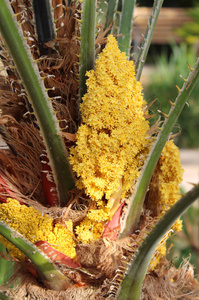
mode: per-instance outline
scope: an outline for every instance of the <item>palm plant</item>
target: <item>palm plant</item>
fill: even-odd
[[[192,273],[192,266],[187,263],[177,270],[165,259],[166,249],[165,243],[171,232],[180,230],[182,225],[179,217],[199,196],[198,186],[184,196],[180,194],[179,186],[182,176],[179,152],[171,139],[171,131],[199,76],[199,59],[195,64],[175,99],[171,104],[171,108],[163,123],[157,122],[149,127],[150,114],[142,95],[142,88],[139,81],[159,12],[163,1],[155,1],[136,64],[129,60],[133,13],[135,1],[97,1],[92,0],[72,1],[1,0],[0,20],[2,59],[7,74],[6,79],[1,77],[1,108],[0,131],[9,149],[0,151],[1,175],[0,233],[1,237],[1,298],[62,299],[169,299],[198,297],[199,285]]]

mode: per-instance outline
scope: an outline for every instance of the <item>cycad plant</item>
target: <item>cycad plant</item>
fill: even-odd
[[[92,0],[74,1],[0,0],[0,19],[2,59],[7,75],[1,78],[1,109],[0,132],[9,149],[0,151],[1,171],[0,175],[1,191],[0,217],[1,251],[0,261],[1,275],[1,299],[124,299],[193,299],[199,296],[199,285],[193,274],[193,267],[187,262],[178,269],[165,259],[167,238],[175,231],[179,231],[182,225],[179,217],[199,196],[199,185],[185,195],[180,195],[179,184],[182,179],[179,151],[174,144],[171,131],[199,76],[199,59],[188,75],[176,98],[170,100],[171,108],[168,115],[160,112],[165,118],[164,122],[157,121],[149,127],[149,120],[153,118],[143,98],[140,77],[160,9],[163,1],[155,1],[137,61],[129,60],[133,14],[135,1],[97,1]]]

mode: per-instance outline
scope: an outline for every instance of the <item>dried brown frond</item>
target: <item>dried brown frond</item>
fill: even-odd
[[[0,151],[0,163],[1,173],[9,184],[10,185],[16,187],[19,191],[25,197],[29,197],[37,200],[42,202],[44,201],[41,183],[41,168],[40,155],[43,153],[44,149],[43,143],[38,131],[33,124],[27,124],[23,122],[18,123],[14,118],[8,115],[9,116],[3,116],[0,120],[0,127],[3,127],[5,130],[4,139],[9,146],[11,150],[4,151]]]
[[[0,75],[0,106],[1,114],[4,115],[10,115],[12,116],[18,121],[22,118],[24,113],[26,112],[25,103],[19,103],[19,100],[17,94],[13,93],[11,90],[9,85],[6,81],[6,77]]]
[[[120,260],[122,255],[122,248],[116,245],[116,243],[109,240],[103,239],[99,239],[90,244],[81,244],[77,245],[77,249],[76,249],[78,260],[82,266],[92,274],[96,279],[103,278],[112,278],[115,272],[120,264]]]
[[[79,16],[80,3],[73,1],[70,6],[65,5],[62,1],[52,0],[52,4],[54,8],[54,14],[55,26],[57,31],[55,40],[54,40],[42,45],[39,43],[34,22],[32,22],[33,14],[31,1],[23,1],[17,0],[12,2],[13,11],[17,14],[17,20],[21,27],[24,35],[31,50],[32,56],[36,60],[42,78],[44,78],[44,83],[49,95],[52,100],[54,109],[60,122],[60,127],[66,131],[73,133],[77,131],[78,115],[78,91],[79,85],[77,76],[79,69],[79,60],[78,56],[80,52],[79,38],[80,32],[79,24],[78,20]],[[3,59],[2,60],[7,72],[7,80],[12,90],[17,95],[13,95],[13,99],[16,103],[16,107],[19,108],[19,103],[23,105],[23,113],[21,113],[21,117],[26,111],[31,111],[31,107],[28,101],[28,97],[25,91],[19,75],[14,67],[14,63],[9,55],[6,47],[2,40],[1,42]],[[6,110],[6,114],[9,114],[9,110]],[[4,106],[8,106],[5,102]]]
[[[27,100],[27,95],[17,72],[14,66],[14,63],[10,57],[3,42],[0,37],[0,43],[2,50],[2,62],[6,71],[6,76],[0,75],[0,105],[1,113],[15,117],[18,122],[23,118],[29,121],[31,115],[24,117],[25,113],[30,110],[30,105]]]
[[[100,295],[101,290],[99,286],[94,287],[90,286],[82,287],[76,287],[74,284],[74,288],[70,288],[65,291],[55,291],[44,288],[36,279],[23,269],[17,273],[17,276],[23,278],[22,283],[19,287],[13,290],[8,290],[7,287],[1,287],[1,291],[3,291],[8,296],[14,299],[27,300],[49,300],[47,299],[56,300],[78,300],[82,299],[97,300],[102,300],[105,298]]]
[[[112,26],[112,24],[110,24],[109,27],[103,30],[103,29],[99,24],[98,27],[98,34],[96,39],[95,40],[95,47],[98,48],[106,44],[107,38],[107,33],[111,30]]]
[[[28,97],[27,95],[20,77],[15,67],[15,64],[10,56],[6,46],[1,38],[0,42],[2,50],[1,54],[3,58],[2,59],[7,75],[6,80],[10,87],[12,92],[16,94],[13,96],[13,100],[10,99],[11,104],[15,99],[15,107],[18,113],[16,117],[18,120],[23,117],[23,114],[31,109],[30,105],[28,101]],[[20,23],[25,38],[28,44],[32,50],[33,57],[34,59],[38,57],[38,53],[36,57],[34,52],[38,52],[36,45],[35,29],[32,21],[33,17],[32,6],[31,1],[27,0],[25,1],[19,0],[15,0],[11,2],[11,6],[16,16],[17,21],[20,27]],[[12,114],[12,109],[11,111],[7,110],[5,114]],[[20,111],[21,108],[21,113]]]
[[[193,275],[193,268],[186,260],[179,269],[175,269],[168,260],[159,265],[159,270],[155,272],[146,275],[143,285],[142,291],[141,300],[154,300],[161,299],[165,300],[188,299],[199,299],[199,284]],[[110,290],[111,281],[107,279],[100,285],[98,284],[92,286],[78,287],[71,288],[60,292],[45,289],[30,275],[23,269],[18,271],[18,276],[22,275],[24,279],[22,282],[21,286],[13,290],[8,290],[7,287],[1,288],[5,293],[11,297],[14,296],[14,299],[20,299],[24,300],[33,299],[37,300],[39,299],[43,300],[47,299],[58,300],[66,299],[71,300],[87,299],[92,300],[113,299],[117,300],[114,289]]]
[[[187,299],[199,299],[199,283],[194,276],[193,266],[189,263],[189,259],[185,260],[177,270],[170,262],[168,262],[164,257],[157,267],[155,272],[146,275],[143,285],[142,291],[142,295],[141,300],[151,300],[162,299],[166,300]]]
[[[80,51],[79,41],[77,38],[80,34],[78,19],[80,6],[79,2],[71,2],[72,4],[68,7],[63,1],[53,0],[55,26],[57,30],[57,35],[55,40],[43,45],[39,44],[33,19],[32,1],[13,0],[12,7],[17,17],[18,22],[21,26],[24,35],[30,47],[33,58],[37,60],[38,67],[41,75],[44,79],[44,83],[50,97],[61,128],[65,132],[73,133],[77,131],[78,115],[78,85],[77,76],[79,68],[78,63],[78,55]],[[1,153],[1,167],[6,181],[17,191],[17,195],[22,194],[23,198],[34,199],[43,203],[44,199],[41,183],[41,167],[40,156],[44,150],[43,142],[39,134],[39,129],[36,123],[28,97],[13,62],[8,53],[6,47],[1,40],[3,61],[7,74],[5,84],[5,77],[0,77],[0,87],[1,95],[0,108],[2,113],[1,124],[1,133],[4,139],[9,146],[10,151],[5,151]],[[68,140],[65,144],[68,145]]]
[[[132,257],[137,251],[139,247],[142,242],[146,237],[151,229],[157,221],[150,217],[149,213],[147,211],[140,224],[140,229],[134,234],[130,236],[123,239],[114,241],[106,238],[99,239],[89,244],[78,244],[76,249],[77,255],[78,260],[83,267],[98,278],[106,279],[110,279],[110,285],[114,285],[117,284],[118,276],[118,271],[120,274],[120,278],[121,280],[125,269]]]
[[[42,211],[52,217],[55,221],[56,222],[64,224],[68,220],[72,220],[73,224],[76,224],[80,222],[84,219],[86,215],[88,210],[88,206],[86,205],[85,201],[82,200],[81,196],[81,192],[79,192],[79,191],[75,189],[71,191],[70,190],[71,198],[68,206],[63,208],[59,207],[53,207],[40,209],[38,210]]]
[[[155,136],[159,133],[161,124],[162,124],[161,118],[159,117],[157,121],[155,123],[151,125],[149,131],[146,133],[150,136],[154,136],[155,134]]]
[[[23,1],[21,0],[14,0],[13,2],[12,0],[11,6],[13,10],[16,15],[17,21],[21,26],[22,30],[24,34],[24,37],[26,37],[28,44],[30,47],[33,46],[33,49],[36,43],[35,38],[34,40],[35,30],[34,23],[32,22],[33,18],[32,4],[30,0]]]
[[[61,5],[57,7],[60,1],[54,1],[54,5],[58,8],[54,9],[55,19],[57,20],[56,25],[58,30],[56,40],[46,43],[44,47],[46,49],[47,55],[41,56],[38,61],[38,65],[41,75],[44,79],[45,87],[50,90],[48,93],[50,98],[52,98],[54,108],[57,113],[58,119],[63,121],[60,124],[61,128],[68,132],[73,133],[77,131],[78,113],[78,91],[79,85],[77,76],[79,69],[79,60],[78,56],[80,53],[80,46],[78,37],[80,36],[80,31],[78,19],[80,6],[79,3],[72,2],[71,6]]]

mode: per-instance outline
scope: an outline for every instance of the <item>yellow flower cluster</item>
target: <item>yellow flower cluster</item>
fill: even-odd
[[[107,208],[103,202],[104,201],[100,201],[98,205],[97,209],[90,209],[87,214],[87,215],[84,219],[80,224],[80,225],[76,227],[75,232],[77,235],[77,239],[83,243],[88,243],[97,239],[101,237],[104,229],[104,224],[111,219],[112,215],[108,206]]]
[[[180,159],[180,153],[178,148],[171,140],[166,143],[161,155],[152,179],[149,189],[151,192],[151,197],[149,201],[149,205],[156,216],[160,217],[164,215],[166,211],[178,201],[181,197],[179,185],[181,183],[182,179],[183,170],[181,166]],[[169,233],[166,234],[157,248],[153,258],[150,265],[150,269],[154,269],[158,263],[162,256],[166,255],[166,242],[167,238],[171,235],[172,231],[180,231],[182,228],[182,222],[179,218],[172,227]]]
[[[75,242],[73,240],[73,228],[72,221],[66,221],[66,226],[56,223],[55,225],[52,218],[30,207],[24,205],[20,205],[19,201],[12,199],[8,199],[6,203],[0,204],[0,219],[8,224],[12,228],[22,234],[25,238],[34,243],[38,241],[46,241],[54,248],[72,258],[76,256],[75,246]],[[15,247],[9,242],[0,235],[0,241],[10,250],[10,254],[20,259],[24,259],[24,255]]]
[[[80,226],[77,226],[75,231],[77,235],[78,240],[81,242],[85,244],[95,240],[101,237],[103,232],[103,224],[102,222],[98,222],[91,220],[87,217],[81,222]]]
[[[182,181],[182,177],[183,171],[182,166],[181,168],[180,153],[178,147],[174,144],[172,140],[171,140],[166,143],[161,155],[159,162],[160,164],[160,170],[158,170],[156,176],[158,177],[160,194],[159,193],[159,198],[158,202],[160,207],[160,215],[162,215],[172,206],[178,201],[181,196],[180,191],[179,185]]]
[[[95,70],[92,70],[87,73],[87,92],[83,98],[83,102],[81,106],[82,119],[83,123],[79,128],[76,136],[77,140],[76,146],[71,149],[70,161],[78,179],[77,185],[79,189],[84,189],[86,193],[93,201],[99,201],[104,196],[108,201],[111,196],[118,188],[122,178],[123,182],[123,196],[139,176],[138,166],[139,164],[139,154],[144,147],[149,126],[144,117],[143,108],[144,102],[142,94],[142,88],[140,82],[136,81],[133,61],[127,61],[125,53],[121,53],[114,37],[109,34],[106,46],[96,61]]]

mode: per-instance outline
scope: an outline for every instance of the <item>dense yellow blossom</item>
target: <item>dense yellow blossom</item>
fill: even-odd
[[[181,196],[179,184],[181,183],[182,179],[183,170],[181,166],[180,159],[180,153],[178,148],[171,140],[166,143],[161,155],[153,176],[152,180],[150,184],[149,191],[148,207],[152,210],[154,216],[159,217],[164,216],[165,212],[179,200]],[[161,242],[157,248],[153,258],[151,262],[150,268],[154,269],[157,264],[163,255],[164,256],[166,253],[166,239],[170,236],[172,232],[180,231],[182,228],[182,222],[179,218],[172,227],[169,233],[163,238]]]
[[[163,215],[171,206],[177,202],[181,196],[180,191],[179,185],[182,181],[182,178],[183,170],[181,166],[180,157],[180,153],[178,147],[174,144],[172,140],[168,141],[170,142],[167,142],[162,152],[162,154],[159,161],[160,163],[160,170],[158,175],[160,184],[159,188],[160,190],[160,197],[158,202],[161,208],[161,210],[160,214]]]
[[[98,206],[96,209],[90,209],[87,214],[86,218],[80,223],[80,225],[75,228],[75,232],[77,236],[77,239],[83,243],[88,243],[97,239],[101,237],[103,232],[104,226],[104,224],[110,220],[112,216],[111,211],[110,213],[110,208],[105,206],[104,202],[102,201]]]
[[[85,243],[85,244],[95,240],[101,237],[103,232],[103,224],[102,222],[98,222],[91,220],[87,217],[81,222],[80,226],[77,226],[75,230],[77,237],[80,242]]]
[[[66,226],[56,223],[55,225],[52,218],[30,207],[25,206],[20,204],[17,200],[12,199],[8,199],[6,203],[0,204],[0,219],[8,224],[12,228],[20,233],[26,238],[30,241],[34,243],[38,241],[46,241],[54,248],[72,258],[76,256],[75,248],[75,244],[73,240],[73,236],[72,229],[73,231],[72,221],[66,221]],[[21,259],[25,256],[15,247],[9,242],[0,235],[0,241],[10,250],[12,255]]]
[[[139,176],[138,166],[139,164],[139,154],[142,150],[147,142],[146,136],[149,128],[148,122],[144,119],[143,108],[144,102],[142,94],[142,88],[140,82],[136,81],[135,76],[134,65],[132,61],[128,61],[125,53],[121,53],[114,37],[109,35],[106,46],[96,61],[95,70],[92,70],[87,73],[87,92],[83,98],[83,102],[81,106],[82,119],[83,123],[78,129],[76,146],[71,149],[70,161],[74,170],[77,174],[78,180],[77,184],[80,189],[84,189],[86,193],[90,196],[92,200],[99,201],[104,195],[107,200],[117,190],[122,178],[123,182],[123,197],[126,192]]]

